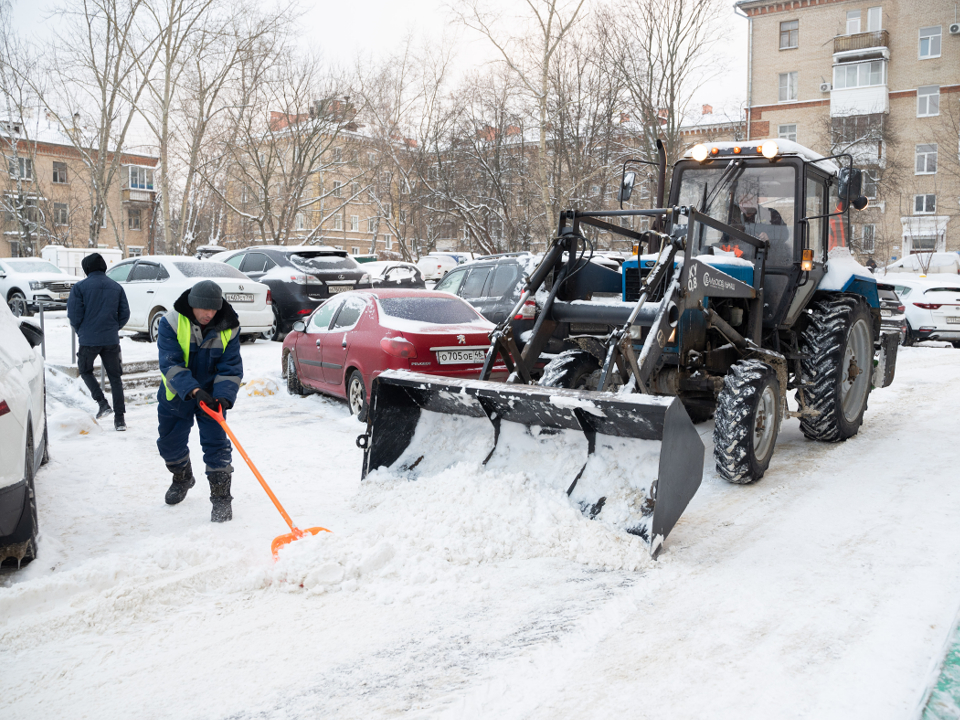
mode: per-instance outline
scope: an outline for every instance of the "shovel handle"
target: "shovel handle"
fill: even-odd
[[[244,459],[263,488],[292,531],[299,538],[303,533],[296,527],[287,513],[239,442],[234,434],[227,424],[223,416],[222,411],[214,411],[201,400],[198,405],[222,427]]]

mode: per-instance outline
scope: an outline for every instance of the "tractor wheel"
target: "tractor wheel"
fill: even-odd
[[[545,366],[539,385],[549,387],[558,387],[562,388],[596,390],[599,378],[600,364],[594,356],[582,350],[569,350],[563,352]]]
[[[779,384],[775,370],[759,360],[741,360],[733,365],[724,380],[724,385],[718,398],[714,435],[714,455],[718,474],[730,482],[738,484],[748,484],[760,479],[768,467],[775,447],[781,420],[781,400]]]
[[[800,334],[800,349],[805,358],[800,362],[806,406],[820,413],[814,417],[802,418],[800,422],[801,432],[810,439],[832,442],[839,442],[855,435],[861,425],[871,387],[874,347],[871,319],[864,303],[855,297],[835,295],[814,302],[811,307],[808,327]]]
[[[295,361],[292,354],[287,354],[287,371],[286,375],[288,392],[295,395],[304,396],[308,394],[307,391],[301,383],[297,374]]]

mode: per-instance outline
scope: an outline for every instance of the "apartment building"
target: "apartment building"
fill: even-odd
[[[3,239],[0,243],[0,257],[39,256],[43,245],[54,243],[70,247],[88,247],[90,234],[91,208],[89,175],[80,152],[58,132],[45,127],[29,133],[21,121],[5,121],[0,129],[0,147],[9,171],[2,177],[2,198],[0,204]],[[155,189],[154,175],[159,159],[153,156],[124,153],[121,157],[120,177],[110,190],[107,200],[107,213],[98,238],[98,246],[121,248],[127,256],[151,253],[154,234]]]
[[[864,192],[872,201],[867,209],[854,215],[851,244],[863,262],[872,257],[879,266],[907,254],[925,251],[960,251],[960,161],[957,148],[960,128],[960,30],[956,3],[945,0],[788,0],[784,1],[742,0],[736,6],[749,20],[748,105],[746,124],[747,139],[778,137],[794,140],[823,154],[851,153],[857,166],[866,170]]]

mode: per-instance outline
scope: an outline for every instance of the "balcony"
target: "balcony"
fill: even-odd
[[[140,203],[153,204],[154,200],[154,190],[130,189],[126,188],[122,190],[123,196],[123,202],[128,203]]]
[[[887,30],[880,30],[835,37],[833,53],[845,53],[851,51],[865,50],[873,48],[885,48],[889,47],[889,34]]]

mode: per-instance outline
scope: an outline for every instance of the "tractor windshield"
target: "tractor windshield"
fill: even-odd
[[[688,167],[681,170],[680,189],[677,204],[692,206],[711,217],[761,239],[769,240],[770,246],[767,263],[771,266],[790,266],[794,261],[794,244],[796,169],[789,165],[746,166],[728,175],[726,181],[718,187],[727,165],[717,165],[708,167]],[[697,253],[722,255],[728,253],[751,260],[755,257],[754,248],[712,228],[702,226],[696,229]]]

